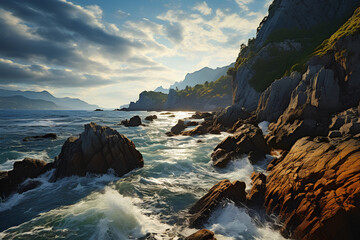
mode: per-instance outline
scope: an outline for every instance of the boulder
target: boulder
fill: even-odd
[[[21,161],[16,161],[14,164],[13,170],[0,172],[0,194],[1,198],[5,198],[9,196],[9,195],[17,190],[20,184],[29,178],[35,178],[39,176],[49,170],[53,168],[53,163],[47,163],[44,161],[30,158],[26,158]]]
[[[190,117],[192,119],[200,119],[212,117],[214,114],[207,112],[197,112]]]
[[[250,124],[243,124],[236,132],[233,136],[228,137],[215,147],[214,151],[211,155],[212,159],[214,165],[221,168],[226,166],[229,161],[233,158],[238,156],[242,154],[247,154],[253,151],[264,156],[270,152],[270,150],[265,140],[261,129],[257,126]]]
[[[240,204],[246,202],[245,182],[235,181],[231,183],[229,180],[222,180],[211,188],[208,193],[199,200],[190,208],[189,213],[191,214],[190,223],[190,227],[195,228],[201,228],[206,222],[210,216],[212,212],[217,208],[222,201],[227,199],[232,201],[236,204]]]
[[[252,186],[250,193],[247,196],[246,206],[259,207],[263,207],[266,188],[266,176],[262,173],[257,173],[253,172],[251,176]]]
[[[206,229],[202,229],[185,238],[185,240],[216,240],[216,238],[214,236],[214,232],[211,231]]]
[[[155,115],[152,115],[148,116],[144,119],[148,121],[154,121],[152,120],[157,119],[157,116]]]
[[[203,135],[208,133],[208,132],[207,128],[202,125],[200,125],[193,129],[188,131],[183,132],[182,135],[186,136],[190,136]]]
[[[58,136],[54,133],[47,133],[49,134],[41,135],[33,136],[29,136],[24,138],[23,141],[27,141],[39,139],[56,139],[57,137]]]
[[[106,173],[109,169],[113,169],[118,176],[122,176],[127,173],[136,168],[143,167],[144,164],[142,156],[140,152],[136,150],[134,143],[125,136],[120,134],[114,129],[104,126],[97,125],[96,123],[85,124],[85,129],[83,133],[80,134],[80,137],[69,137],[62,147],[60,155],[55,160],[56,170],[51,180],[55,181],[60,178],[74,175],[83,176],[87,173],[94,173],[99,174]]]
[[[185,126],[187,127],[192,126],[198,126],[199,124],[199,122],[191,121],[187,122],[186,122]]]
[[[171,128],[170,132],[165,133],[169,136],[172,136],[179,135],[182,131],[186,129],[186,126],[184,121],[182,120],[178,120],[178,123],[176,125]]]
[[[250,117],[250,115],[245,109],[238,105],[233,105],[226,108],[220,112],[216,114],[215,119],[215,123],[218,123],[228,128],[231,128],[237,121],[241,119],[244,120]]]
[[[267,178],[265,197],[265,206],[268,213],[274,213],[278,215],[280,220],[284,222],[284,235],[288,232],[292,233],[291,237],[295,239],[359,239],[360,233],[360,155],[360,139],[327,140],[323,138],[313,139],[309,137],[304,137],[296,142],[287,155],[272,167],[271,171]]]
[[[140,126],[142,124],[141,119],[139,116],[132,116],[134,117],[130,118],[130,120],[127,119],[122,121],[121,124],[127,127],[133,127]]]

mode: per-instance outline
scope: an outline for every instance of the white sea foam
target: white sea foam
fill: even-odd
[[[262,239],[266,240],[273,239],[284,239],[281,235],[273,230],[267,225],[259,226],[256,225],[248,214],[245,208],[238,207],[231,203],[226,203],[224,207],[221,207],[214,211],[205,227],[215,232],[216,238],[220,240],[251,239]]]
[[[265,136],[268,132],[268,130],[269,122],[265,121],[261,122],[258,124],[259,127],[262,131]]]

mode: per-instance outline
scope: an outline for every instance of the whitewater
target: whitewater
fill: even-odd
[[[52,162],[60,152],[63,144],[68,137],[80,134],[85,124],[92,122],[113,128],[133,141],[144,158],[144,167],[133,171],[120,178],[115,176],[111,170],[107,174],[101,175],[89,174],[85,177],[72,176],[53,183],[48,181],[53,171],[48,172],[36,179],[42,183],[39,187],[21,194],[15,194],[0,203],[0,238],[5,239],[182,239],[197,230],[188,228],[188,215],[187,210],[215,184],[224,179],[245,181],[248,190],[251,186],[250,176],[253,171],[264,171],[269,158],[256,165],[250,164],[246,156],[239,157],[225,169],[218,169],[212,166],[210,156],[215,146],[229,134],[211,135],[192,137],[186,136],[168,137],[164,134],[181,119],[189,118],[194,112],[172,112],[176,117],[171,117],[160,112],[128,112],[106,111],[101,112],[85,111],[0,111],[0,170],[11,170],[14,162],[29,157]],[[266,220],[244,207],[238,207],[230,202],[222,204],[211,216],[205,227],[215,232],[216,239],[283,239],[278,230],[274,230],[275,221],[269,221],[270,215]],[[142,120],[146,126],[128,128],[117,124],[137,114],[143,119],[147,116],[155,114],[159,118],[151,122]],[[59,138],[52,140],[47,139],[25,142],[21,140],[27,136],[46,134],[55,132]],[[263,122],[260,127],[265,131],[267,124]]]

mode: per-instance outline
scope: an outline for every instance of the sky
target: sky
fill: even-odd
[[[256,29],[266,13],[271,0],[211,0],[205,1],[185,0],[38,0],[0,0],[0,88],[18,90],[48,91],[57,97],[75,97],[106,108],[117,108],[137,99],[140,92],[144,90],[153,90],[159,86],[167,87],[177,81],[183,80],[186,74],[207,67],[222,67],[235,61],[239,51],[240,45],[256,35]]]

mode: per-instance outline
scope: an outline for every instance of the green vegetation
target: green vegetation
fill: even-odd
[[[322,24],[306,30],[292,29],[283,29],[273,32],[267,39],[264,46],[269,46],[269,44],[279,43],[288,40],[292,40],[295,42],[300,43],[302,47],[300,51],[282,51],[274,46],[275,47],[269,47],[269,53],[270,57],[266,58],[259,58],[252,66],[255,73],[253,77],[249,81],[249,83],[256,91],[261,92],[265,90],[275,80],[285,76],[289,76],[291,72],[296,71],[303,73],[306,71],[306,63],[314,54],[314,52],[321,43],[323,43],[316,53],[319,55],[324,54],[332,47],[336,40],[345,35],[353,34],[358,31],[360,23],[359,18],[360,10],[358,9],[350,20],[339,29],[340,25],[341,26],[349,17],[329,23]],[[235,77],[237,69],[250,60],[257,56],[261,49],[257,49],[254,45],[254,39],[249,39],[248,45],[242,44],[241,49],[234,68],[228,70],[228,75]],[[334,33],[339,28],[338,32],[335,36],[333,35],[329,40],[325,40]]]
[[[355,10],[355,11],[352,17],[335,32],[331,37],[327,39],[316,49],[315,54],[315,55],[322,56],[324,55],[334,47],[337,41],[343,37],[351,35],[353,35],[359,32],[360,28],[360,7]]]
[[[168,95],[160,92],[148,91],[142,91],[144,92],[140,93],[140,98],[152,99],[158,103],[165,103],[166,100]]]
[[[217,80],[213,82],[206,82],[203,84],[197,84],[196,86],[192,87],[187,86],[184,90],[181,90],[177,91],[179,96],[183,98],[190,98],[197,99],[201,98],[208,99],[212,98],[219,97],[231,96],[232,92],[231,80],[230,78],[226,76],[222,76]]]

